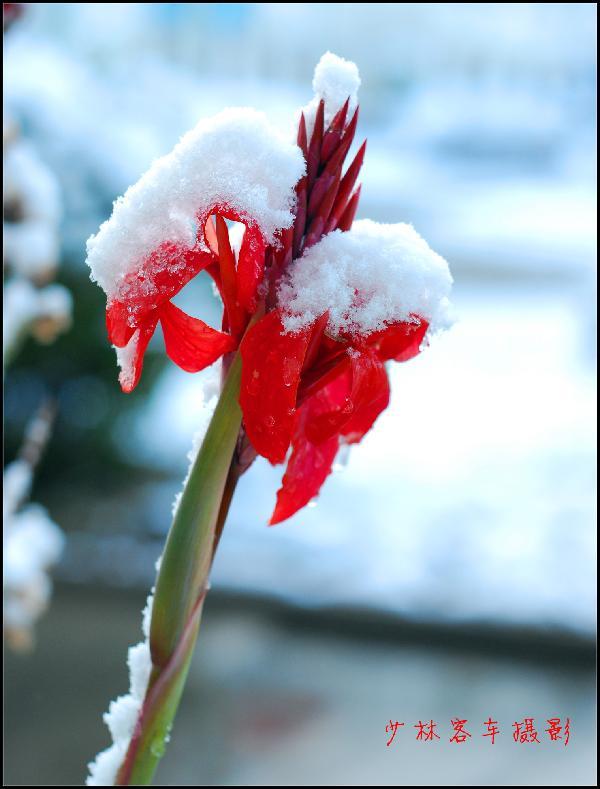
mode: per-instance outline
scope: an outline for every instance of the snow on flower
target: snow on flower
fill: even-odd
[[[294,187],[305,168],[300,151],[269,125],[263,114],[250,109],[229,109],[204,122],[186,134],[171,153],[155,162],[151,169],[115,203],[112,216],[87,243],[90,276],[107,292],[107,324],[110,341],[119,349],[120,381],[124,391],[131,391],[139,380],[146,347],[160,320],[168,356],[185,371],[196,372],[212,364],[219,357],[235,348],[234,337],[255,305],[256,288],[263,275],[265,245],[274,241],[276,230],[290,226],[293,220]],[[200,271],[207,270],[219,289],[228,308],[226,328],[232,333],[218,332],[199,320],[186,315],[170,301]],[[246,228],[237,259],[228,243],[225,218],[245,224]]]
[[[350,114],[356,109],[358,102],[358,92],[361,82],[358,69],[355,63],[344,59],[328,51],[323,55],[315,68],[312,86],[315,94],[313,99],[304,109],[304,114],[311,131],[317,109],[320,101],[323,100],[325,107],[324,119],[327,126],[348,98],[349,104],[348,110]]]
[[[293,189],[303,170],[303,163],[298,151],[269,124],[264,114],[250,108],[231,108],[223,111],[213,118],[200,121],[196,127],[183,136],[172,152],[156,161],[137,183],[115,202],[112,216],[88,242],[88,263],[93,277],[111,298],[118,296],[127,274],[135,273],[146,258],[167,242],[181,245],[186,249],[195,248],[210,251],[203,237],[197,238],[198,217],[206,217],[218,206],[227,206],[246,221],[257,225],[266,241],[272,241],[276,230],[291,225],[292,218]],[[157,258],[157,266],[169,261]]]
[[[365,334],[383,329],[393,322],[410,321],[416,315],[427,320],[432,332],[448,324],[448,297],[452,281],[446,261],[435,253],[409,224],[381,224],[368,220],[355,221],[349,232],[332,232],[311,248],[290,268],[289,277],[279,288],[279,303],[284,313],[284,325],[287,331],[296,331],[309,325],[321,315],[328,313],[327,333],[331,336],[355,332]]]
[[[300,113],[295,146],[277,136],[258,112],[229,110],[195,128],[115,204],[112,217],[88,243],[88,260],[93,278],[107,291],[107,326],[110,340],[117,349],[122,390],[131,391],[139,381],[145,349],[160,320],[168,356],[183,369],[195,373],[239,348],[242,360],[240,400],[244,421],[237,448],[239,468],[245,470],[257,454],[287,465],[271,524],[289,517],[315,497],[329,473],[340,447],[360,441],[390,401],[386,362],[407,360],[419,353],[429,335],[447,326],[452,279],[445,261],[407,224],[382,225],[365,219],[354,223],[360,196],[358,178],[366,152],[366,140],[345,165],[357,130],[359,74],[355,64],[327,52],[315,68],[313,99]],[[206,269],[223,301],[223,318],[220,332],[180,311],[170,300],[193,276]],[[226,220],[240,223],[230,232]]]

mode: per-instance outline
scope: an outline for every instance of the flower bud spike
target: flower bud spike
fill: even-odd
[[[307,233],[304,245],[305,249],[316,243],[322,236],[338,191],[340,180],[340,173],[338,172],[337,176],[329,188],[319,208],[319,213],[315,216],[310,225]]]
[[[308,157],[308,146],[307,139],[306,122],[305,117],[303,111],[301,114],[297,138],[297,144],[302,151],[305,161]]]
[[[349,96],[340,110],[336,114],[324,135],[321,153],[321,162],[326,163],[340,142],[344,129],[350,98]]]
[[[310,194],[307,211],[308,219],[311,220],[316,214],[320,212],[320,207],[333,181],[337,178],[341,179],[341,168],[345,155],[341,147],[335,152],[316,181]]]
[[[321,99],[316,113],[314,125],[308,150],[307,161],[307,166],[308,188],[311,189],[317,177],[320,163],[322,141],[324,122],[324,101]]]
[[[344,231],[350,230],[356,214],[362,185],[359,185],[357,189],[350,199],[337,225],[337,229]]]
[[[339,220],[344,211],[363,163],[365,154],[367,141],[365,140],[361,146],[354,159],[348,168],[340,183],[340,186],[331,213],[326,230],[327,233],[336,227]]]
[[[293,234],[293,242],[292,249],[294,258],[298,257],[300,251],[306,223],[307,213],[307,178],[303,177],[299,183],[296,190],[297,194],[296,215],[296,219],[294,223]]]

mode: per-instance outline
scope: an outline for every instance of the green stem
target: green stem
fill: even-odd
[[[232,361],[219,400],[200,450],[194,463],[168,536],[156,585],[150,631],[150,647],[153,666],[146,696],[127,753],[117,776],[116,785],[148,785],[163,754],[185,682],[197,636],[210,567],[237,479],[233,458],[240,429],[242,416],[238,401],[241,375],[241,359],[237,353]]]

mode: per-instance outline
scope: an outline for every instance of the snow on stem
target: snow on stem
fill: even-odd
[[[242,361],[237,353],[233,359],[204,439],[190,472],[170,530],[158,573],[152,608],[149,635],[151,665],[149,681],[137,716],[132,735],[113,779],[115,785],[149,785],[165,748],[180,699],[193,653],[214,552],[215,530],[223,517],[222,504],[241,425],[241,412],[238,402]],[[88,784],[95,784],[93,767]]]

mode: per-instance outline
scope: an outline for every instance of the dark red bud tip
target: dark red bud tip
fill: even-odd
[[[350,199],[337,225],[337,229],[344,231],[350,230],[356,214],[361,190],[361,185],[359,185],[357,189]]]
[[[298,147],[302,150],[305,160],[307,159],[308,155],[308,146],[307,139],[306,122],[305,118],[304,113],[301,113],[300,119],[297,139],[297,143]]]
[[[307,161],[307,172],[309,189],[311,188],[318,174],[318,170],[320,161],[324,126],[324,101],[320,100],[317,110],[314,125],[308,150]]]

